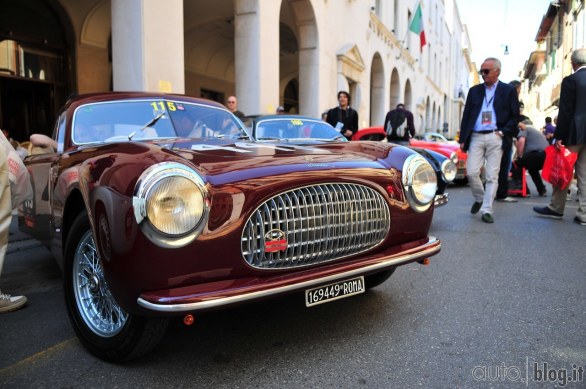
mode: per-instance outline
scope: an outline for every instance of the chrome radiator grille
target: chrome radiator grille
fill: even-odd
[[[333,260],[349,256],[372,248],[381,243],[386,236],[390,226],[390,213],[386,202],[379,192],[362,185],[352,184],[322,184],[300,188],[277,195],[262,204],[251,216],[245,226],[242,237],[242,254],[247,263],[256,268],[266,269],[295,268]]]

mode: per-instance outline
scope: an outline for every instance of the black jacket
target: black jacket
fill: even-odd
[[[347,130],[351,130],[354,135],[358,130],[358,115],[357,111],[349,107],[345,110],[339,108],[341,107],[336,107],[329,110],[327,114],[326,122],[335,127],[339,121],[344,125],[341,132],[343,133]],[[350,140],[351,136],[346,138]]]
[[[554,136],[555,140],[562,140],[566,146],[571,145],[586,144],[586,69],[580,69],[573,74],[566,77],[562,80],[560,95],[559,108],[558,116]]]

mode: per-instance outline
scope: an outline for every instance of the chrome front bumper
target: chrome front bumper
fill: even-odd
[[[376,255],[347,264],[341,263],[339,271],[327,266],[302,275],[296,274],[291,274],[289,280],[287,276],[278,276],[272,279],[257,282],[249,286],[224,289],[201,293],[192,293],[182,287],[183,297],[176,297],[171,300],[167,297],[175,294],[169,290],[143,294],[137,299],[137,303],[142,307],[148,310],[157,312],[170,313],[194,312],[246,302],[303,290],[317,286],[383,270],[393,267],[425,259],[438,253],[441,249],[441,242],[436,238],[430,236],[427,242],[415,246],[398,253],[384,256]]]
[[[439,194],[435,196],[434,201],[434,206],[437,207],[442,206],[448,203],[449,199],[449,194],[447,193],[442,193],[444,194]]]

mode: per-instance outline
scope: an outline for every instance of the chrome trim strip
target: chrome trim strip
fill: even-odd
[[[136,302],[141,306],[152,311],[172,313],[185,312],[189,311],[194,312],[200,310],[218,307],[266,297],[287,292],[306,289],[317,285],[352,277],[391,266],[413,261],[419,258],[424,258],[438,253],[441,249],[441,243],[437,238],[429,236],[429,242],[410,250],[418,250],[416,253],[401,255],[397,257],[391,257],[386,261],[350,271],[299,283],[267,290],[246,293],[241,295],[214,299],[198,302],[186,304],[175,304],[169,305],[152,303],[139,297]]]

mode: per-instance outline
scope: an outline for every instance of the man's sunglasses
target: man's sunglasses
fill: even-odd
[[[480,69],[479,73],[482,74],[487,75],[494,69]]]

